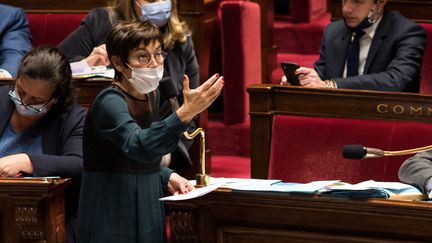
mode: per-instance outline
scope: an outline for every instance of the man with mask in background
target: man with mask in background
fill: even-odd
[[[343,20],[335,21],[329,24],[325,30],[320,50],[320,58],[314,65],[314,69],[301,67],[294,72],[299,76],[300,85],[312,88],[337,88],[394,91],[406,91],[417,92],[419,88],[420,73],[426,40],[426,33],[421,26],[395,12],[389,12],[384,10],[387,0],[342,0]],[[287,84],[286,76],[283,76],[281,84]]]

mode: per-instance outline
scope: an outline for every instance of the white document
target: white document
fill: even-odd
[[[209,193],[215,190],[223,184],[215,184],[211,185],[195,189],[186,194],[181,194],[164,197],[159,199],[161,201],[175,201],[191,199],[199,197]]]
[[[253,179],[229,178],[218,178],[210,177],[209,184],[208,186],[203,187],[195,189],[190,192],[186,194],[182,194],[169,196],[158,199],[161,201],[174,201],[191,199],[202,196],[211,192],[215,190],[220,187],[232,189],[245,190],[263,190],[268,189],[272,184],[282,181],[280,180],[275,180]],[[194,186],[196,182],[194,179],[190,181]]]
[[[290,192],[297,192],[312,193],[316,192],[321,189],[334,184],[338,182],[340,182],[340,180],[331,180],[327,181],[315,181],[308,183],[295,183],[283,182],[277,183],[273,185],[269,188],[269,191]]]
[[[397,182],[378,182],[373,180],[369,180],[367,181],[361,182],[355,185],[372,188],[382,188],[394,190],[399,190],[412,188],[412,186],[408,184]]]

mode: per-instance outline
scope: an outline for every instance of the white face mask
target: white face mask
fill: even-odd
[[[132,71],[131,78],[128,78],[129,81],[134,88],[141,94],[147,94],[157,89],[159,85],[159,81],[162,79],[164,71],[163,65],[161,65],[155,68],[133,68],[128,65],[131,69]]]
[[[48,111],[48,106],[49,102],[45,104],[35,105],[24,105],[17,93],[16,94],[15,90],[9,92],[9,95],[11,99],[14,103],[17,111],[20,115],[25,116],[38,116],[46,114]]]

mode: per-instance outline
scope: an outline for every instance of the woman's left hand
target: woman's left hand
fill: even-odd
[[[168,190],[174,195],[181,194],[185,194],[196,188],[187,180],[176,173],[172,173],[169,178],[168,185]]]

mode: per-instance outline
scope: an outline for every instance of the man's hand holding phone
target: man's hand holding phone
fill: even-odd
[[[301,86],[311,88],[324,88],[328,87],[327,83],[320,78],[317,73],[314,69],[303,67],[299,67],[296,63],[282,62],[281,64],[283,68],[285,75],[281,81],[281,85],[286,85],[289,83],[293,85]]]
[[[282,85],[287,82],[291,84],[292,85],[296,86],[300,85],[298,75],[295,74],[295,72],[300,66],[296,63],[286,62],[282,62],[281,64],[283,71],[285,75],[282,79],[281,85],[282,83]],[[285,76],[285,80],[284,78]]]

